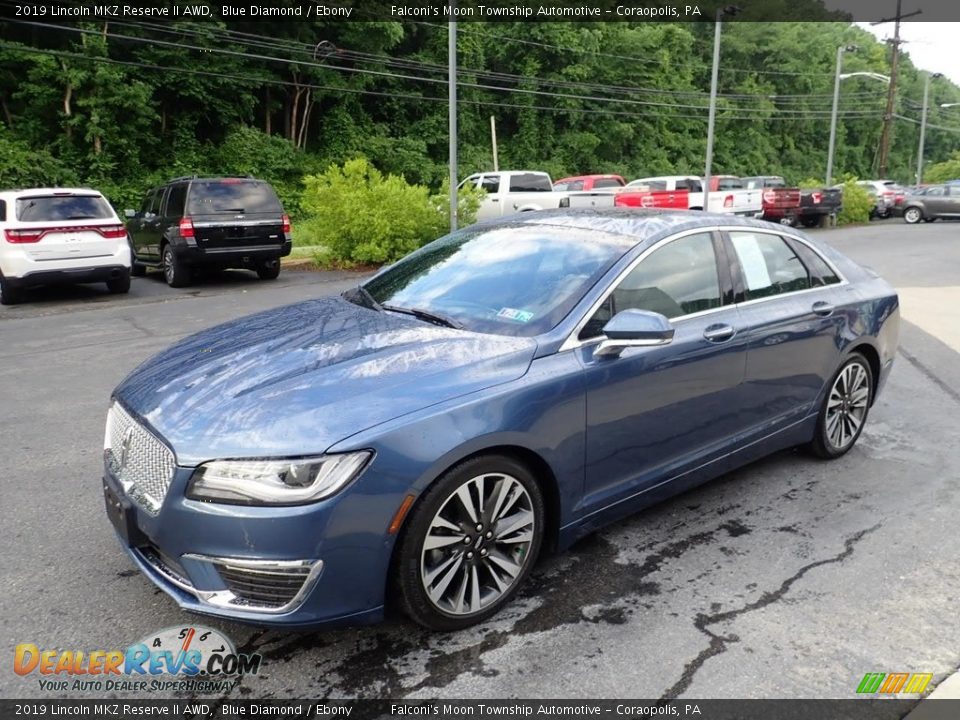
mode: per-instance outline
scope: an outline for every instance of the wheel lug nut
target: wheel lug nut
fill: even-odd
[[[483,525],[481,524],[477,524],[476,526],[476,530],[477,532],[481,532],[483,529]]]
[[[468,536],[465,536],[463,539],[463,543],[466,544],[470,544],[471,540],[472,539]]]
[[[486,531],[485,537],[488,539],[492,538],[492,531],[488,531],[487,533]]]
[[[469,552],[467,552],[466,556],[468,559],[472,559],[474,555],[475,554],[471,551]]]
[[[481,553],[481,556],[485,557],[488,555],[488,551],[486,549],[482,549],[480,555]]]

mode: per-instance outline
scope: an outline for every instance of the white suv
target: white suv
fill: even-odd
[[[22,288],[47,284],[105,282],[111,293],[127,293],[130,286],[131,255],[126,228],[102,194],[92,189],[52,188],[0,192],[0,303],[10,305],[20,301]]]

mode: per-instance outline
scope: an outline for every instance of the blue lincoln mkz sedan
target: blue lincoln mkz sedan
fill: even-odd
[[[753,220],[690,212],[561,210],[528,213],[460,230],[416,251],[342,296],[320,298],[248,316],[188,337],[140,366],[115,390],[106,425],[104,490],[107,512],[126,550],[143,572],[187,610],[265,625],[295,627],[376,621],[394,601],[423,626],[450,631],[485,620],[511,599],[544,549],[561,549],[602,525],[780,449],[803,445],[822,458],[836,458],[852,448],[891,369],[898,338],[898,297],[885,280],[797,230]]]

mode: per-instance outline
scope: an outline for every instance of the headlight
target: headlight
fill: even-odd
[[[260,505],[300,505],[316,501],[338,492],[360,473],[372,455],[368,450],[353,453],[337,454],[313,458],[274,460],[241,460],[213,461],[200,466],[194,473],[187,490],[187,498],[231,504]]]

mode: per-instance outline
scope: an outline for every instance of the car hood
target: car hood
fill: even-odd
[[[496,336],[434,326],[407,316],[365,309],[337,297],[299,303],[235,320],[186,338],[141,365],[123,381],[114,394],[125,407],[142,418],[172,446],[179,465],[192,466],[213,458],[316,455],[351,435],[381,423],[455,397],[514,380],[526,373],[537,347],[533,339]]]

